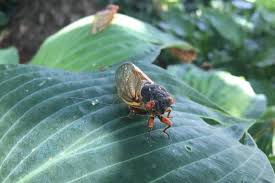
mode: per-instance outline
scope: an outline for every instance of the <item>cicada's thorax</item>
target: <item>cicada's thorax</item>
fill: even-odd
[[[166,110],[169,107],[173,104],[173,100],[169,93],[166,90],[166,89],[159,85],[155,84],[145,83],[141,90],[142,103],[145,105],[149,102],[152,101],[154,102],[154,106],[151,111],[152,113],[159,114],[163,114]]]

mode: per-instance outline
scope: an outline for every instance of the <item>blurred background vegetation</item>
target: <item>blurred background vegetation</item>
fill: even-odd
[[[249,93],[244,86],[250,84],[256,93],[261,93],[260,99],[266,98],[267,104],[266,112],[257,119],[257,123],[249,129],[259,147],[268,156],[274,167],[275,163],[275,142],[274,138],[275,130],[275,26],[275,0],[235,0],[231,1],[213,0],[142,0],[138,1],[122,0],[81,0],[77,1],[69,0],[50,1],[10,0],[1,0],[0,5],[0,63],[26,63],[32,58],[44,39],[66,25],[80,18],[94,13],[111,3],[121,6],[119,12],[145,21],[190,43],[198,50],[198,54],[190,53],[192,58],[197,58],[190,64],[185,64],[180,72],[182,79],[217,103],[230,111],[234,115],[240,117],[254,116],[243,113],[244,99]],[[168,50],[161,53],[156,62],[157,65],[170,69],[171,73],[178,74],[170,65],[189,62],[191,60],[175,56]],[[222,87],[224,83],[232,82],[236,76],[244,81],[237,87]],[[207,87],[201,87],[202,83],[207,83]],[[259,108],[264,107],[259,104]]]

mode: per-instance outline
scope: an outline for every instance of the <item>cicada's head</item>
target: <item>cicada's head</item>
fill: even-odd
[[[142,89],[141,91],[142,99],[144,103],[146,110],[158,115],[161,114],[159,115],[163,114],[169,110],[171,110],[171,105],[175,103],[174,99],[171,96],[166,90],[165,88],[159,85],[155,84],[145,84]]]

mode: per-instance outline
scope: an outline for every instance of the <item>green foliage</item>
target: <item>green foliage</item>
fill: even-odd
[[[275,67],[274,62],[275,58],[274,51],[274,44],[275,36],[274,32],[275,24],[275,13],[271,7],[271,1],[259,1],[255,4],[239,0],[241,1],[213,1],[206,5],[202,3],[196,3],[195,9],[190,12],[187,8],[164,11],[162,15],[159,24],[163,29],[174,34],[183,39],[188,41],[198,49],[200,53],[195,64],[201,67],[205,61],[213,67],[227,71],[236,76],[244,76],[251,84],[256,93],[262,93],[266,95],[268,105],[274,105],[275,100],[274,95]],[[269,146],[271,147],[273,138],[269,138]],[[273,125],[268,133],[272,137],[272,133]],[[164,61],[165,65],[169,65],[169,61]],[[227,101],[225,105],[230,105],[231,101]],[[264,147],[262,145],[258,143],[258,147]],[[266,121],[266,125],[271,122]],[[267,150],[265,154],[270,154]]]
[[[151,4],[151,12],[157,12],[153,18],[148,20],[170,33],[189,42],[199,50],[199,54],[195,64],[201,66],[206,62],[215,68],[229,72],[233,75],[245,77],[251,84],[256,93],[262,93],[266,95],[268,107],[274,105],[275,99],[274,95],[275,69],[274,41],[275,37],[274,31],[275,27],[275,12],[273,0],[258,0],[253,3],[243,0],[231,1],[213,0],[207,1],[174,1],[173,8],[159,9],[157,5]],[[268,120],[260,118],[261,124],[257,124],[251,132],[259,147],[269,156],[272,149],[267,147],[272,147],[274,125]],[[176,59],[172,59],[166,51],[156,63],[162,66],[179,63]],[[218,102],[223,99],[217,97],[214,101],[225,108],[229,109],[232,103],[231,100],[223,104]],[[170,1],[156,1],[160,4],[169,4]],[[200,81],[200,86],[206,86],[207,82]],[[130,9],[132,15],[136,15],[134,8]],[[226,96],[234,95],[234,93],[227,91]],[[264,136],[269,137],[264,140],[260,140]],[[142,18],[148,16],[145,13]],[[257,131],[264,132],[259,134]]]
[[[275,0],[258,0],[256,1],[257,5],[262,6],[264,6],[266,8],[274,11],[275,9]]]
[[[11,48],[1,49],[0,50],[0,64],[15,64],[19,63],[19,58],[17,50],[15,47],[9,47]]]
[[[253,137],[258,145],[258,147],[264,151],[268,156],[273,156],[274,152],[274,145],[271,143],[269,142],[273,142],[274,135],[275,115],[275,106],[271,106],[265,111],[264,115],[260,118],[260,122],[259,122],[252,126],[249,130],[250,133],[253,134]]]
[[[249,81],[253,87],[256,92],[259,93],[263,93],[267,96],[268,100],[268,105],[273,106],[271,105],[275,105],[275,100],[274,85],[272,81],[271,79],[271,81],[267,79],[253,79],[249,80]]]
[[[8,23],[8,19],[5,13],[4,13],[0,11],[0,26],[3,26],[7,24]]]
[[[192,46],[185,42],[181,41],[170,35],[162,32],[148,24],[142,22],[136,19],[123,15],[118,14],[110,26],[104,31],[94,35],[91,32],[91,28],[92,16],[84,18],[64,28],[57,33],[48,38],[42,46],[32,61],[33,64],[45,65],[52,67],[63,68],[67,70],[78,71],[89,71],[99,69],[122,61],[128,59],[133,59],[137,57],[148,59],[150,54],[152,58],[159,54],[161,49],[174,46],[181,46],[183,49],[192,50]]]
[[[274,12],[269,11],[261,7],[257,8],[252,5],[250,9],[239,10],[231,3],[221,3],[221,5],[214,8],[212,7],[199,6],[194,12],[188,13],[184,10],[179,9],[163,12],[159,25],[165,30],[173,33],[189,42],[200,50],[200,54],[197,61],[199,65],[206,61],[207,61],[219,68],[228,69],[236,75],[249,73],[250,67],[254,70],[261,66],[265,69],[269,66],[274,65],[272,51],[274,36]]]
[[[275,168],[275,156],[271,156],[270,158],[269,156],[269,159],[274,170]]]
[[[0,154],[0,172],[1,182],[71,182],[76,181],[91,182],[138,182],[142,181],[167,182],[181,181],[194,182],[234,182],[247,181],[270,182],[274,181],[274,174],[266,156],[260,151],[246,132],[249,122],[234,118],[188,99],[188,96],[195,95],[195,91],[186,86],[163,70],[155,66],[146,64],[136,64],[156,82],[165,86],[175,97],[177,101],[173,115],[174,126],[169,130],[170,140],[162,132],[163,126],[157,121],[156,126],[151,133],[153,141],[149,142],[146,130],[146,116],[136,116],[129,119],[126,105],[117,100],[114,78],[114,69],[101,72],[78,74],[32,66],[16,65],[0,65],[0,93],[1,135],[0,146],[2,150]],[[203,118],[212,119],[219,125],[209,125]],[[77,98],[86,98],[90,100],[83,100]]]
[[[236,47],[240,47],[243,43],[244,36],[242,31],[240,27],[232,18],[229,14],[224,14],[223,12],[213,9],[209,9],[204,9],[203,12],[203,16],[218,33],[224,38],[228,41],[232,42]]]
[[[271,146],[272,139],[274,112],[272,106],[261,116],[266,106],[264,98],[254,92],[248,82],[234,75],[244,75],[251,83],[256,92],[267,94],[268,104],[275,103],[269,99],[273,94],[274,63],[272,59],[274,55],[271,50],[273,34],[271,22],[273,13],[260,6],[246,9],[241,12],[230,2],[217,1],[218,5],[214,3],[198,3],[191,9],[186,2],[174,1],[170,4],[165,0],[153,2],[150,6],[144,6],[145,1],[137,2],[137,9],[147,9],[141,16],[157,15],[151,20],[168,33],[165,33],[147,24],[127,16],[118,14],[110,26],[104,31],[94,35],[90,34],[92,17],[86,17],[66,27],[46,40],[32,61],[33,65],[0,65],[0,182],[151,182],[275,182],[275,177],[270,162],[274,165],[274,158]],[[169,129],[170,139],[161,132],[164,127],[157,119],[150,139],[146,125],[148,116],[128,116],[128,106],[117,97],[114,76],[116,66],[125,61],[133,61],[157,83],[163,85],[177,99],[173,111],[173,127]],[[208,61],[213,67],[226,70],[232,73],[217,71],[204,72],[192,66],[178,66],[168,68],[168,72],[151,64],[163,48],[178,47],[188,50],[195,50],[192,46],[182,40],[186,40],[201,50],[196,65]],[[92,71],[92,73],[75,73],[47,68],[44,66],[74,71]],[[134,9],[135,5],[128,5]],[[246,118],[260,118],[256,120]],[[163,58],[159,58],[160,64]]]
[[[16,11],[14,11],[16,7],[16,1],[18,0],[2,0],[4,1],[0,1],[0,39],[1,37],[1,33],[2,29],[5,29],[7,25],[10,20],[11,15]]]
[[[247,118],[259,118],[266,108],[266,100],[264,96],[255,94],[249,82],[245,81],[244,78],[234,76],[227,72],[221,71],[204,71],[198,68],[193,65],[177,65],[175,66],[169,66],[168,69],[169,73],[170,73],[185,81],[191,86],[206,96],[212,101],[216,102],[218,105],[223,107],[227,111],[231,114],[235,116]]]

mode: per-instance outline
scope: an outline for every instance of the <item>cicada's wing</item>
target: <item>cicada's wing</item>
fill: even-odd
[[[102,31],[111,23],[113,19],[115,14],[116,14],[118,10],[118,6],[114,5],[108,5],[106,9],[98,12],[96,14],[94,17],[92,31],[93,34],[95,34]]]
[[[138,67],[131,63],[125,63],[118,68],[115,75],[116,83],[118,94],[127,104],[134,107],[138,107],[141,106],[142,102],[141,97],[141,89],[145,82],[146,83],[150,83],[152,84],[153,82],[146,74],[141,71]]]

